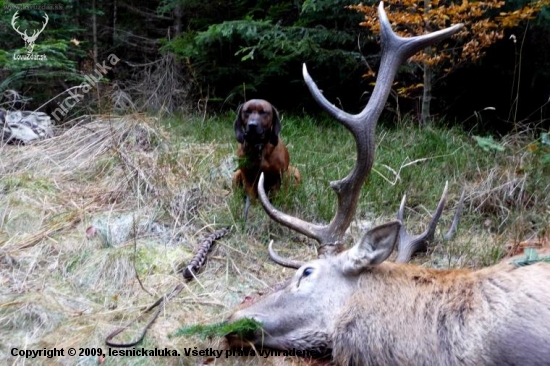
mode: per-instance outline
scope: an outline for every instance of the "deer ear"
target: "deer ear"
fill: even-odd
[[[394,249],[399,237],[399,232],[401,225],[401,221],[393,221],[388,223],[375,227],[366,232],[360,242],[346,252],[346,259],[344,265],[344,272],[359,273],[367,267],[380,264],[388,258]]]
[[[278,144],[280,129],[281,131],[281,124],[279,116],[277,109],[273,106],[272,107],[272,123],[271,132],[269,137],[269,141],[272,145],[276,146]]]
[[[244,142],[244,134],[242,126],[242,122],[241,114],[242,108],[244,104],[242,104],[238,107],[237,112],[237,116],[234,122],[234,130],[236,139],[239,143],[243,144]]]

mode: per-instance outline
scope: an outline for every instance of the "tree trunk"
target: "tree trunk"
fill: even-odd
[[[96,10],[97,12],[96,5],[96,0],[92,0],[92,18],[93,48],[93,59],[94,65],[98,63],[98,53],[97,34],[97,21]]]
[[[424,61],[423,68],[423,92],[421,110],[421,124],[425,124],[429,122],[431,116],[430,113],[430,107],[432,96],[432,86],[433,72],[428,64]],[[424,0],[424,13],[426,16],[431,8],[431,0]],[[431,56],[432,55],[432,51],[431,47],[428,47],[423,51],[427,54]],[[429,28],[427,31],[431,31]]]
[[[112,27],[112,46],[115,46],[116,42],[116,33],[117,9],[117,0],[114,0],[113,3],[113,8]]]
[[[98,63],[98,52],[97,29],[97,18],[96,11],[97,13],[96,4],[96,0],[92,0],[92,22],[93,44],[93,55],[94,69]],[[100,87],[100,83],[97,83],[96,88],[97,99],[98,107],[98,111],[101,111]]]
[[[430,111],[430,107],[432,96],[432,86],[433,72],[430,66],[426,63],[424,63],[423,68],[423,90],[421,112],[421,123],[425,124],[429,122],[431,117]],[[430,52],[431,54],[431,49],[426,49],[425,51],[426,53]]]
[[[174,38],[182,34],[182,24],[183,12],[182,5],[178,3],[175,7],[173,11],[174,25],[174,34],[173,36]]]

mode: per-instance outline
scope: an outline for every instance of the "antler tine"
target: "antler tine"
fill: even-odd
[[[404,225],[401,226],[399,238],[397,262],[404,263],[409,261],[415,252],[426,250],[429,242],[433,241],[436,227],[446,203],[448,188],[448,182],[446,182],[441,198],[427,228],[422,234],[414,236],[407,233]],[[459,200],[457,209],[454,216],[450,229],[444,237],[444,240],[449,240],[455,232],[458,225],[460,215],[463,206],[464,192],[463,191]],[[406,199],[406,195],[404,195],[398,212],[397,219],[403,222],[404,211]]]
[[[394,55],[401,58],[396,61],[400,64],[417,52],[431,45],[449,37],[460,30],[464,25],[460,23],[441,30],[418,36],[405,38],[397,35],[392,29],[388,18],[383,6],[383,2],[381,1],[378,8],[378,15],[381,27],[380,35],[382,47],[395,48],[399,47],[401,49]]]
[[[43,31],[48,23],[49,19],[48,15],[45,13],[43,17],[45,19],[45,23],[43,23],[42,29],[38,32],[41,33]]]
[[[427,243],[433,240],[433,238],[437,224],[445,205],[448,188],[448,182],[446,182],[442,195],[436,209],[428,226],[422,234],[414,236],[407,233],[404,225],[401,226],[399,238],[397,262],[405,263],[409,261],[414,253],[427,249]],[[406,195],[405,195],[402,200],[397,219],[403,222],[403,218]]]
[[[414,54],[430,45],[438,42],[443,39],[448,38],[462,28],[464,24],[457,24],[445,29],[419,36],[406,38],[400,37],[394,33],[384,8],[383,2],[381,1],[378,8],[378,14],[381,25],[381,36],[382,55],[381,62],[374,90],[372,96],[367,105],[362,112],[356,115],[349,114],[341,110],[327,100],[323,95],[308,73],[305,64],[303,66],[303,75],[306,83],[313,97],[323,109],[336,119],[349,128],[356,123],[362,123],[365,117],[370,116],[375,119],[375,124],[384,106],[383,103],[379,103],[380,100],[386,101],[391,89],[391,86],[399,65]]]
[[[308,72],[306,64],[304,63],[302,68],[302,72],[304,80],[311,94],[314,99],[329,115],[342,123],[346,127],[350,129],[352,128],[351,123],[357,116],[345,112],[338,108],[333,104],[328,101],[324,96]]]
[[[286,226],[289,228],[307,236],[321,242],[323,236],[324,226],[313,224],[289,215],[278,210],[270,203],[264,188],[264,175],[262,171],[259,178],[258,187],[258,195],[265,211],[273,220]]]
[[[274,208],[269,202],[263,190],[263,179],[261,179],[258,188],[260,199],[268,215],[277,222],[316,240],[321,244],[320,255],[333,255],[341,249],[344,235],[354,216],[362,186],[371,171],[374,159],[375,147],[375,127],[389,95],[394,78],[401,63],[413,54],[431,44],[448,37],[457,32],[462,26],[461,24],[429,34],[408,38],[403,38],[396,35],[392,29],[381,2],[378,8],[378,13],[381,24],[381,43],[382,53],[381,62],[374,90],[370,99],[364,109],[358,115],[351,115],[337,108],[326,99],[308,73],[307,68],[303,64],[303,73],[304,79],[313,97],[319,105],[348,129],[353,136],[356,144],[357,154],[356,163],[351,172],[344,178],[330,183],[338,198],[337,211],[328,225],[315,225],[283,213]]]
[[[22,35],[26,35],[26,32],[25,34],[19,31],[19,27],[17,26],[16,28],[16,21],[19,17],[18,12],[17,10],[12,17],[12,19],[11,24],[13,28],[18,34]]]
[[[279,256],[277,252],[273,249],[273,240],[271,240],[268,247],[269,254],[271,259],[278,264],[285,267],[290,268],[298,269],[299,268],[304,264],[304,262],[298,261],[293,260]]]
[[[443,239],[446,241],[451,240],[454,235],[456,232],[458,225],[461,212],[462,212],[464,199],[465,195],[465,190],[463,190],[460,197],[458,204],[451,226],[449,230],[445,235]]]

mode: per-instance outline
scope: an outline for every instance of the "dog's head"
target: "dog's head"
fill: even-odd
[[[254,99],[246,102],[238,108],[236,119],[234,123],[235,135],[238,142],[242,144],[246,141],[247,143],[254,144],[264,143],[268,142],[276,146],[279,140],[278,136],[281,129],[281,125],[277,110],[267,101],[258,99]]]

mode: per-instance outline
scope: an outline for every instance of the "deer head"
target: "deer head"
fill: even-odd
[[[375,150],[375,127],[389,95],[394,78],[400,65],[415,53],[431,45],[456,33],[463,25],[459,24],[443,30],[411,38],[402,38],[394,33],[381,2],[378,11],[381,28],[380,36],[382,52],[380,68],[372,95],[366,106],[359,114],[353,115],[340,110],[326,99],[310,76],[305,65],[303,67],[303,77],[313,97],[325,111],[343,125],[353,136],[356,144],[357,156],[355,165],[345,178],[329,183],[337,196],[337,210],[331,221],[326,225],[313,224],[279,211],[270,203],[263,189],[263,179],[261,175],[258,187],[260,200],[267,214],[275,221],[320,242],[319,257],[331,256],[343,250],[343,237],[355,214],[360,191],[373,166]],[[398,248],[399,254],[398,261],[406,262],[414,252],[422,248],[433,236],[438,221],[446,201],[447,187],[445,187],[441,200],[427,230],[419,236],[410,236],[402,229]],[[299,267],[300,263],[284,260],[276,255],[270,247],[270,253],[273,259],[284,265]],[[402,219],[405,198],[404,197],[398,218]],[[458,220],[458,210],[454,220]],[[457,223],[453,222],[452,229]],[[448,235],[453,235],[451,230]]]
[[[15,24],[18,17],[18,11],[16,11],[13,16],[11,22],[12,27],[17,33],[21,35],[22,38],[25,42],[25,47],[29,55],[34,51],[35,42],[38,36],[45,28],[48,22],[49,18],[45,12],[44,17],[45,21],[41,29],[37,31],[38,30],[34,30],[31,36],[27,35],[27,29],[23,32],[19,31],[19,27]]]

